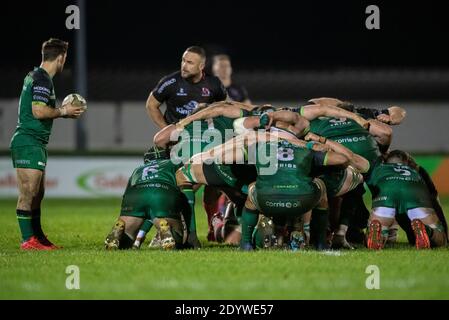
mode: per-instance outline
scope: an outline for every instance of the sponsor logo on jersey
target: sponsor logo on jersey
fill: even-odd
[[[205,97],[209,97],[211,94],[209,89],[205,87],[202,87],[202,96]]]
[[[266,201],[265,204],[266,206],[276,208],[296,208],[300,206],[300,202],[298,201],[290,202],[292,201],[280,201],[276,202],[270,201]]]
[[[179,88],[179,91],[175,94],[178,96],[187,96],[187,94],[184,89],[185,88]]]
[[[40,166],[44,166],[45,168],[46,165],[47,164],[40,161],[38,161],[38,165]]]
[[[160,87],[157,91],[158,93],[162,93],[166,87],[176,82],[176,80],[177,79],[173,78],[172,79],[165,81]]]
[[[181,114],[184,115],[188,115],[197,107],[198,103],[199,102],[191,100],[186,104],[180,107],[176,107],[176,111]]]

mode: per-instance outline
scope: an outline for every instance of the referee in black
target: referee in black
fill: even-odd
[[[162,78],[150,94],[146,103],[146,108],[149,116],[152,120],[159,128],[163,128],[168,125],[176,123],[187,116],[201,103],[212,103],[218,101],[226,100],[227,96],[226,90],[221,82],[217,77],[210,75],[204,73],[206,58],[205,50],[197,46],[193,46],[186,49],[182,56],[181,69]],[[160,111],[160,105],[165,102],[166,104],[166,110],[164,114]]]

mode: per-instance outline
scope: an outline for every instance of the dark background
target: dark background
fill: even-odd
[[[89,77],[89,96],[98,99],[116,98],[116,88],[126,82],[128,88],[122,92],[122,99],[143,99],[161,76],[179,68],[180,58],[185,48],[191,45],[200,45],[206,48],[209,55],[223,52],[231,55],[237,78],[239,73],[256,97],[262,97],[257,85],[261,81],[261,88],[272,88],[275,98],[291,97],[293,90],[278,90],[271,78],[282,72],[286,74],[308,72],[329,74],[346,70],[366,71],[391,70],[398,72],[418,72],[416,76],[410,75],[404,86],[417,81],[416,87],[404,88],[397,85],[386,97],[410,93],[418,98],[449,97],[448,83],[440,73],[449,70],[448,14],[443,1],[273,1],[266,2],[256,1],[124,1],[88,0],[87,5],[87,50]],[[16,97],[25,72],[40,63],[40,48],[42,41],[51,37],[59,37],[73,43],[75,30],[65,29],[66,7],[76,1],[7,1],[2,3],[0,26],[2,43],[0,72],[4,73],[0,85],[3,89],[0,97]],[[365,26],[365,7],[374,3],[380,7],[380,30],[367,30]],[[433,91],[419,90],[427,83],[422,71],[437,72],[443,80],[428,84]],[[65,75],[58,81],[69,81],[75,56],[72,50],[69,54]],[[392,87],[388,84],[384,90],[378,90],[377,96]],[[271,83],[262,75],[265,71],[269,75]],[[306,87],[302,89],[308,94],[314,94]],[[358,94],[347,89],[347,94]],[[293,76],[292,81],[301,85]]]

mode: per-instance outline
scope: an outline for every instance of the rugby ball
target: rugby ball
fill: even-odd
[[[62,103],[62,107],[63,106],[70,103],[71,104],[75,106],[83,107],[85,111],[87,108],[87,102],[85,98],[84,98],[80,95],[76,93],[72,93],[72,94],[67,95],[64,99]]]

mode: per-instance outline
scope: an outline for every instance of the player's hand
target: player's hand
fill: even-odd
[[[62,105],[62,109],[66,109],[65,110],[63,117],[68,118],[72,118],[76,119],[80,117],[83,112],[84,114],[85,109],[84,108],[79,106],[75,106],[71,104],[67,104],[63,106]]]
[[[314,141],[322,143],[323,143],[326,141],[322,142],[321,138],[326,139],[314,133],[310,132],[309,133],[308,132],[304,138],[305,141]]]
[[[381,114],[376,117],[377,120],[386,124],[390,124],[391,122],[391,117],[389,115],[383,114]]]
[[[362,126],[364,129],[369,130],[370,124],[371,123],[367,120],[361,117],[357,116],[354,120],[361,126]]]

